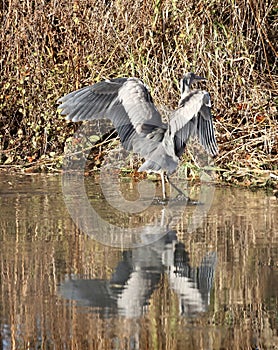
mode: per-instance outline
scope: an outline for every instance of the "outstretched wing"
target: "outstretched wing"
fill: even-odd
[[[134,78],[117,78],[110,80],[102,81],[73,92],[63,97],[58,100],[60,113],[67,116],[66,119],[75,122],[85,120],[90,120],[102,118],[107,118],[111,120],[119,135],[122,143],[125,148],[129,150],[133,150],[133,142],[136,138],[138,144],[138,138],[151,137],[156,134],[156,130],[161,131],[165,128],[162,122],[160,114],[153,103],[152,98],[148,90],[141,80]]]
[[[174,113],[170,121],[170,131],[174,139],[175,153],[180,157],[183,153],[189,138],[192,137],[197,136],[199,141],[208,153],[215,157],[218,153],[218,149],[214,132],[211,111],[211,103],[209,94],[205,91],[197,90],[193,90],[180,102],[180,106]]]

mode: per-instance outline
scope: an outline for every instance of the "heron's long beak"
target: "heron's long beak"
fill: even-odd
[[[194,80],[195,81],[207,81],[207,79],[203,77],[195,75]]]

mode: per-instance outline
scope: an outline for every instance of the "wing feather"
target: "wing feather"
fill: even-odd
[[[131,122],[136,130],[142,130],[144,124],[151,125],[154,129],[158,127],[162,127],[163,125],[160,113],[159,112],[153,102],[150,94],[145,85],[138,79],[130,78],[123,86],[119,91],[119,99],[126,111],[129,117]]]
[[[214,131],[212,118],[208,120],[204,119],[201,115],[198,118],[198,127],[197,125],[198,138],[200,142],[207,152],[213,156],[216,156],[218,153],[218,149]]]
[[[173,136],[174,140],[175,152],[179,158],[182,154],[190,137],[198,136],[199,141],[208,153],[215,157],[218,153],[218,149],[214,133],[211,111],[211,103],[209,94],[205,91],[197,90],[192,90],[181,102],[179,108],[174,113],[170,123],[170,131]]]
[[[146,142],[149,142],[146,136],[157,134],[162,136],[166,129],[165,125],[162,123],[161,116],[154,104],[151,96],[148,90],[141,80],[134,78],[118,78],[99,82],[91,86],[84,87],[79,90],[72,92],[58,100],[60,113],[66,116],[66,119],[75,122],[103,118],[107,118],[111,120],[119,135],[124,147],[129,150],[133,150],[133,144],[134,140],[141,140],[142,136],[146,138]]]

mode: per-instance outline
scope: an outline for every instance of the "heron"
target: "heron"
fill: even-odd
[[[199,81],[206,81],[207,79],[190,72],[184,75],[180,81],[180,98],[177,109],[173,111],[167,123],[163,122],[161,114],[155,104],[148,88],[141,79],[134,77],[123,77],[100,81],[92,85],[81,88],[66,95],[58,100],[60,114],[70,121],[77,122],[85,120],[93,120],[105,118],[110,119],[119,135],[123,147],[127,150],[139,154],[144,160],[143,164],[139,167],[138,172],[157,173],[161,178],[163,199],[166,199],[165,178],[179,193],[184,195],[170,180],[169,176],[174,173],[189,141],[190,137],[196,137],[207,153],[214,157],[218,154],[218,149],[214,131],[211,109],[211,101],[209,93],[204,90],[190,88],[192,84]]]

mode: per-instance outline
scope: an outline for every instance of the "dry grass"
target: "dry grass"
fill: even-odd
[[[55,102],[61,95],[85,85],[107,78],[119,76],[136,76],[142,78],[149,86],[157,104],[174,108],[178,99],[178,80],[185,71],[193,71],[206,76],[209,80],[207,87],[212,96],[217,133],[221,153],[216,163],[219,169],[219,177],[227,181],[263,184],[269,183],[269,172],[277,174],[277,120],[278,92],[277,70],[278,52],[277,41],[278,13],[276,1],[252,0],[199,1],[159,0],[149,2],[120,0],[102,1],[64,1],[45,0],[35,1],[8,0],[0,2],[1,14],[1,36],[0,155],[0,167],[44,165],[46,169],[58,165],[65,141],[77,128],[57,115]]]

